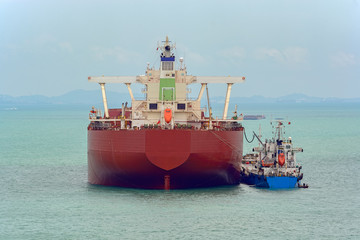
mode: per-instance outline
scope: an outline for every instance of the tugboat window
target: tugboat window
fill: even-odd
[[[177,109],[180,110],[185,110],[185,104],[184,103],[180,103],[178,104],[177,105]]]
[[[152,110],[157,110],[157,103],[150,103],[149,105],[149,109]]]

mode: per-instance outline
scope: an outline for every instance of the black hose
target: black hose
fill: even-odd
[[[255,137],[255,135],[253,135],[253,137],[251,141],[248,140],[245,129],[244,128],[244,132],[245,138],[248,143],[252,143]]]

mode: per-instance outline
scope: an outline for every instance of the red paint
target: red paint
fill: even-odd
[[[92,184],[127,187],[154,189],[164,189],[164,176],[171,175],[171,189],[215,186],[237,184],[239,183],[239,171],[238,166],[242,159],[243,131],[213,131],[191,130],[154,130],[121,130],[117,131],[107,130],[88,130],[88,181]],[[227,140],[224,144],[220,139]]]
[[[280,153],[278,157],[278,161],[280,166],[283,166],[285,162],[285,157],[284,153]]]
[[[169,175],[165,175],[164,178],[164,190],[170,190],[170,176]]]
[[[165,108],[164,114],[164,118],[166,122],[166,123],[170,123],[172,116],[172,110],[168,108],[166,110]]]
[[[118,109],[110,109],[108,110],[109,114],[109,118],[117,119],[121,118],[122,114],[122,109],[120,108]],[[132,108],[127,108],[124,112],[124,116],[126,119],[130,119],[131,113],[132,112]]]
[[[274,163],[273,162],[269,162],[265,163],[263,159],[262,162],[262,166],[267,167],[274,165]]]

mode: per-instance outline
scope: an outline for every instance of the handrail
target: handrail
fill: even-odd
[[[127,121],[134,121],[134,119],[122,119],[115,118],[109,119],[102,118],[100,119],[88,119],[92,122],[98,121],[99,122],[110,122],[126,120]],[[223,119],[215,121],[218,123],[229,122],[239,122],[242,121],[238,119],[236,120],[231,119],[221,120]],[[210,120],[206,119],[198,119],[198,122],[207,122]],[[159,120],[156,118],[157,119],[153,118],[155,119],[146,119],[147,120]],[[144,119],[139,119],[140,120],[146,120]],[[137,119],[135,119],[135,120],[139,120]]]

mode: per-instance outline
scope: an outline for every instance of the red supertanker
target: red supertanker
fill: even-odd
[[[179,188],[206,187],[210,186],[239,184],[239,161],[242,155],[243,129],[226,131],[181,130],[161,130],[157,129],[145,130],[89,130],[88,132],[88,177],[90,183],[103,185],[155,189],[164,189],[168,183],[172,189]]]
[[[171,52],[173,45],[166,39],[163,45],[158,47],[162,50],[160,70],[155,70],[148,67],[145,75],[133,77],[88,77],[89,81],[99,83],[102,90],[104,105],[104,116],[94,107],[90,114],[90,123],[88,127],[88,180],[90,184],[150,189],[177,189],[239,184],[240,178],[240,167],[243,151],[243,128],[236,115],[231,119],[227,119],[227,113],[231,87],[234,83],[244,81],[244,77],[198,77],[187,75],[186,68],[181,66],[179,70],[174,70],[175,57]],[[200,101],[207,84],[216,82],[227,83],[228,87],[227,91],[223,117],[215,120],[211,115],[211,108],[208,109],[210,117],[205,117],[204,109],[200,108]],[[122,109],[108,109],[105,91],[105,83],[123,83],[127,85],[132,101],[132,107],[123,104]],[[136,82],[145,85],[146,100],[135,100],[130,87],[131,83]],[[187,99],[187,84],[200,83],[201,89],[196,100]]]

